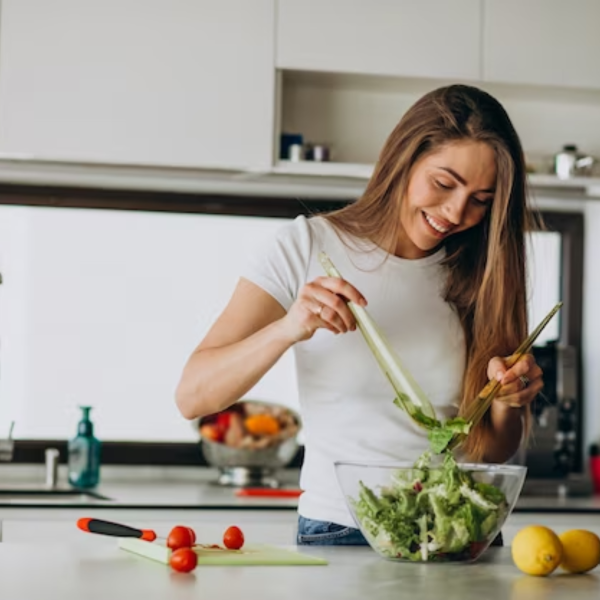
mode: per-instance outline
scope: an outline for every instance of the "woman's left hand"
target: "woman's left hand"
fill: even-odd
[[[502,386],[493,403],[509,407],[518,408],[523,407],[531,403],[543,388],[543,373],[531,353],[522,357],[512,368],[508,369],[505,360],[499,357],[492,358],[488,365],[488,376],[490,380],[494,379],[501,382]]]

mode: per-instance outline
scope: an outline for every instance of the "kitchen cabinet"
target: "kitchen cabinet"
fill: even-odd
[[[600,2],[596,0],[578,0],[572,3],[561,0],[484,0],[483,59],[483,72],[485,81],[545,85],[567,87],[600,88],[600,37],[597,32],[600,21]]]
[[[290,69],[416,77],[446,78],[475,80],[480,78],[480,30],[481,0],[421,0],[417,3],[413,0],[314,0],[278,0],[276,65],[282,69]]]
[[[0,26],[0,155],[69,162],[215,168],[262,168],[272,164],[275,85],[274,60],[274,0],[104,0],[98,3],[75,0],[2,0]]]

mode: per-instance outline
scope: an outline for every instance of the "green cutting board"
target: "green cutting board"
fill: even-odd
[[[329,563],[324,559],[295,551],[287,548],[269,545],[248,545],[239,550],[225,550],[211,549],[197,546],[194,549],[198,555],[198,566],[209,565],[239,566],[280,565],[325,565]],[[150,542],[134,538],[120,538],[118,544],[121,549],[137,554],[164,564],[168,564],[172,551],[163,543],[157,541]]]

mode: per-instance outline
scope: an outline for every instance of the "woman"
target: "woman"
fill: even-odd
[[[542,387],[542,372],[529,355],[508,371],[503,359],[516,349],[527,334],[525,231],[528,226],[524,157],[519,139],[503,107],[486,92],[457,84],[428,93],[407,112],[387,140],[364,193],[358,201],[328,215],[310,218],[299,217],[285,227],[245,271],[227,307],[187,362],[177,390],[177,404],[187,419],[223,410],[248,392],[288,349],[294,348],[306,443],[299,506],[298,543],[327,544],[366,544],[354,523],[336,483],[333,465],[335,460],[412,460],[429,447],[425,436],[392,401],[393,391],[375,363],[345,302],[350,301],[366,306],[440,415],[446,418],[462,412],[490,378],[501,380],[504,386],[483,421],[471,433],[464,449],[471,461],[503,462],[513,456],[528,428],[530,403]],[[345,279],[325,278],[317,256],[324,249]]]

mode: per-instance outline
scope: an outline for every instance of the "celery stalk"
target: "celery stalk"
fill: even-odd
[[[418,425],[427,429],[439,426],[434,409],[430,402],[416,381],[403,365],[401,361],[383,334],[365,309],[349,301],[348,306],[356,319],[360,331],[397,396],[396,403],[408,413]],[[341,278],[340,274],[326,254],[321,251],[319,258],[321,264],[328,276]]]

